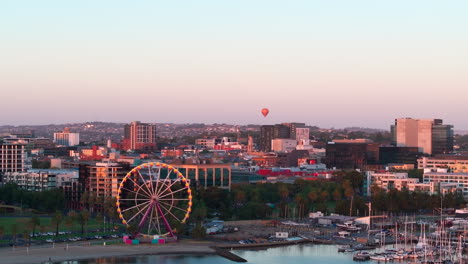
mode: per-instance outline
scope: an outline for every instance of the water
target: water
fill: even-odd
[[[308,264],[312,263],[331,264],[338,264],[360,263],[352,261],[352,253],[338,253],[336,245],[315,245],[308,244],[304,245],[296,245],[284,247],[279,247],[262,250],[253,250],[231,251],[243,258],[248,260],[248,263],[257,264]],[[119,257],[78,261],[58,262],[61,264],[115,264],[119,263],[142,264],[151,264],[155,263],[160,264],[232,264],[237,263],[218,256],[196,256],[192,255],[182,256],[176,256],[147,255],[143,256]],[[365,263],[378,263],[373,261],[369,261]]]

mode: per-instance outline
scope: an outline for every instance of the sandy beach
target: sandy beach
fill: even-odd
[[[50,258],[52,262],[71,260],[94,259],[92,258],[112,257],[138,255],[182,255],[189,254],[216,255],[216,251],[209,247],[215,244],[208,242],[189,241],[163,245],[139,245],[133,246],[123,245],[101,246],[87,246],[76,244],[69,246],[67,251],[66,244],[56,244],[55,248],[49,247],[32,247],[28,250],[25,248],[16,248],[14,252],[12,248],[4,248],[0,249],[0,263],[11,264],[25,264],[48,263]]]

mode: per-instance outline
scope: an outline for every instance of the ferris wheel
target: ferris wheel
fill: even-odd
[[[136,167],[126,174],[119,185],[116,205],[119,217],[124,225],[134,227],[133,236],[141,235],[145,237],[151,237],[155,235],[162,236],[169,236],[174,237],[174,230],[170,227],[178,222],[183,224],[189,218],[192,204],[192,195],[190,187],[190,180],[186,178],[175,168],[168,164],[154,162],[156,163],[146,163]]]

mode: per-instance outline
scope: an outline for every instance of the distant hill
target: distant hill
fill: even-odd
[[[349,127],[342,129],[345,130],[349,132],[355,132],[359,131],[367,133],[387,132],[390,130],[380,129],[371,128],[355,127]]]

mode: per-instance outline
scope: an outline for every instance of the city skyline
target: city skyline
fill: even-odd
[[[84,1],[77,3],[20,1],[11,1],[0,4],[0,45],[0,85],[4,99],[0,107],[0,125],[30,125],[94,121],[128,122],[134,120],[145,122],[255,124],[275,124],[292,120],[326,128],[340,128],[352,126],[389,129],[395,118],[438,118],[460,130],[468,130],[468,124],[463,115],[467,109],[463,102],[468,82],[467,48],[468,38],[465,33],[468,23],[464,12],[468,7],[465,1],[453,1],[449,4],[436,1],[349,2],[299,1],[293,4],[271,1],[219,3],[214,0],[180,4],[158,1],[144,1],[130,4],[123,1]],[[265,119],[260,112],[264,106],[271,110]]]

